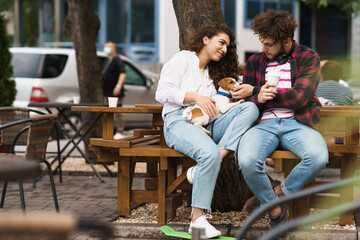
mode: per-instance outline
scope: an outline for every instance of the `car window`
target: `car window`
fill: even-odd
[[[64,68],[67,61],[68,57],[67,55],[57,54],[46,54],[45,57],[43,65],[43,70],[41,76],[43,78],[51,78],[58,77],[62,72]]]
[[[14,68],[14,77],[31,78],[53,78],[59,76],[62,72],[65,66],[68,56],[61,54],[51,54],[29,53],[13,53],[12,64]]]
[[[40,62],[42,58],[42,54],[24,53],[11,53],[13,54],[12,61],[12,65],[14,69],[14,77],[31,78],[37,78],[39,75],[39,68]]]
[[[125,67],[126,77],[125,84],[132,85],[139,85],[144,86],[145,84],[144,78],[143,77],[139,72],[139,71],[129,64],[130,63],[125,62]]]
[[[146,84],[145,77],[132,65],[128,62],[124,60],[123,61],[125,64],[125,71],[127,76],[125,82],[125,84],[130,85],[136,85],[145,86]],[[106,57],[98,57],[102,71],[104,67],[105,67]]]

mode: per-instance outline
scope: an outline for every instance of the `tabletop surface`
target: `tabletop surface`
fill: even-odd
[[[108,112],[133,113],[150,113],[157,114],[162,112],[163,105],[157,104],[138,104],[133,107],[114,107],[94,106],[89,105],[87,106],[72,106],[71,109],[73,111],[95,112]]]
[[[70,109],[73,106],[106,106],[109,104],[105,103],[80,103],[76,104],[71,102],[65,102],[67,103],[61,102],[30,102],[28,105],[28,107],[48,108],[66,108]]]
[[[24,178],[37,177],[41,173],[40,162],[39,162],[35,160],[25,159],[24,157],[12,154],[2,153],[0,153],[0,180],[15,180],[19,178]]]

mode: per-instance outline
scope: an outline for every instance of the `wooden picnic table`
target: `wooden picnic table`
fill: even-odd
[[[118,107],[114,108],[110,107],[86,106],[72,106],[71,111],[94,112],[99,112],[103,113],[103,127],[102,138],[91,138],[90,144],[98,147],[99,161],[115,161],[109,159],[116,156],[100,150],[112,148],[118,150],[117,155],[128,155],[136,153],[139,157],[149,157],[148,151],[144,145],[158,144],[163,148],[158,147],[154,156],[158,154],[162,150],[162,156],[170,156],[170,154],[178,154],[174,150],[167,148],[162,132],[163,121],[161,115],[162,109],[162,105],[144,104],[140,104],[130,108],[124,107]],[[343,141],[340,145],[332,141],[327,142],[329,153],[337,156],[337,167],[341,169],[340,178],[342,179],[354,176],[354,170],[357,164],[359,149],[359,128],[360,106],[323,106],[320,112],[321,117],[320,132],[326,139],[341,137]],[[147,113],[153,115],[153,125],[157,130],[158,137],[150,137],[138,139],[130,138],[126,141],[113,140],[114,113],[129,113],[133,114],[140,113]],[[283,171],[285,177],[289,174],[293,167],[298,163],[295,161],[288,161],[289,159],[298,161],[297,156],[288,151],[275,151],[270,157],[277,158],[275,169]],[[353,200],[353,188],[349,187],[340,191],[338,202],[334,201],[334,204],[344,203]],[[130,212],[130,203],[123,204],[118,198],[118,211],[119,215],[128,215]],[[345,215],[340,217],[340,224],[352,224],[352,219],[351,215]],[[121,190],[120,183],[124,184],[119,180],[118,197],[124,199],[122,195],[130,195],[128,185],[125,190]],[[309,209],[310,202],[301,205],[302,210],[298,211],[299,215],[304,214],[304,209]],[[166,190],[169,194],[175,187]],[[337,119],[342,119],[339,125]],[[134,197],[139,198],[137,192]],[[130,201],[131,197],[128,197],[126,201]],[[335,120],[335,126],[331,123]],[[180,152],[178,156],[183,156]],[[183,176],[183,180],[187,176]],[[128,179],[125,181],[132,181]]]

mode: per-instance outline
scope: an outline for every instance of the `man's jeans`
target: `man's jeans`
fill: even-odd
[[[238,154],[239,166],[249,187],[259,200],[262,206],[276,199],[277,197],[263,167],[265,159],[279,146],[285,150],[289,150],[301,158],[301,161],[281,183],[282,192],[286,195],[293,193],[301,189],[306,184],[315,178],[326,165],[328,162],[328,152],[326,144],[321,135],[315,130],[297,121],[293,117],[286,119],[278,118],[265,120],[248,130],[243,136],[240,141]]]
[[[164,133],[165,139],[169,147],[173,148],[185,154],[195,160],[197,164],[193,181],[192,196],[192,206],[203,209],[210,209],[214,189],[222,159],[218,145],[219,146],[233,151],[237,150],[238,143],[241,137],[248,128],[250,128],[258,117],[258,109],[255,104],[249,102],[238,105],[230,110],[217,119],[214,123],[210,124],[206,127],[212,134],[212,139],[201,129],[186,121],[182,116],[184,108],[182,108],[166,114],[164,120]]]

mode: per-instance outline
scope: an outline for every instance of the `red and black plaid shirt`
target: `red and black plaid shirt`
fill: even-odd
[[[293,52],[290,57],[292,89],[278,90],[278,93],[274,99],[263,104],[258,102],[258,96],[261,86],[265,84],[265,72],[268,62],[264,57],[262,52],[252,55],[247,62],[245,70],[243,83],[249,84],[254,86],[253,95],[246,100],[256,103],[261,113],[259,119],[260,121],[263,110],[266,104],[271,104],[272,107],[277,107],[286,108],[294,111],[294,115],[295,119],[304,124],[314,127],[320,120],[320,112],[321,105],[315,94],[320,77],[320,59],[318,54],[313,50],[294,41],[295,47]]]

